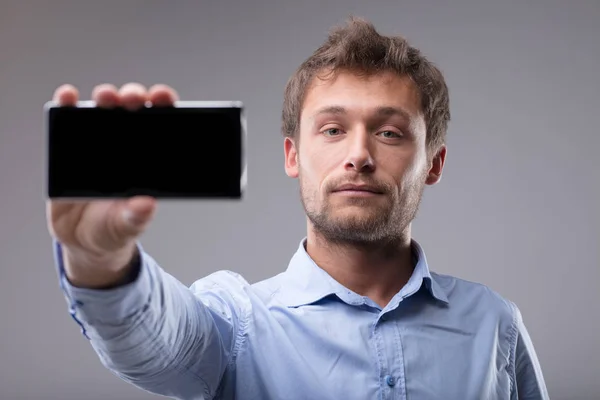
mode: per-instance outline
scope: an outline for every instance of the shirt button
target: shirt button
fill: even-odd
[[[384,377],[385,381],[388,386],[393,387],[396,383],[396,381],[394,377],[390,375],[388,375]]]

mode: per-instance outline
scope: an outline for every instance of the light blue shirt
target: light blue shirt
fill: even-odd
[[[301,400],[365,400],[369,399],[452,400],[549,399],[542,372],[533,346],[517,306],[483,285],[431,272],[420,244],[412,241],[417,264],[408,284],[382,309],[372,301],[345,288],[314,263],[306,251],[303,240],[285,272],[252,285],[235,272],[219,271],[197,281],[189,288],[164,271],[140,245],[142,264],[140,274],[133,283],[111,290],[92,290],[73,287],[65,278],[59,243],[54,248],[61,283],[74,319],[79,323],[104,365],[123,379],[145,390],[179,399]]]

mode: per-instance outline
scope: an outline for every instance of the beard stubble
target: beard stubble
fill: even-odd
[[[421,202],[425,185],[426,172],[415,179],[405,184],[399,190],[391,185],[373,181],[373,179],[361,179],[381,189],[386,199],[358,198],[345,199],[344,210],[336,210],[331,200],[332,193],[330,189],[343,182],[328,185],[321,197],[319,191],[305,186],[301,173],[299,177],[301,202],[307,216],[317,234],[324,238],[329,243],[339,245],[351,245],[363,247],[387,247],[401,241],[405,238],[408,227],[416,216]],[[348,207],[354,207],[359,209],[355,212]]]

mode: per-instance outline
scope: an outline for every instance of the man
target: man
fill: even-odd
[[[181,399],[312,399],[316,400],[367,399],[434,399],[457,400],[549,398],[537,357],[517,307],[484,286],[429,271],[423,248],[411,236],[411,227],[424,187],[440,181],[446,156],[445,135],[450,116],[447,86],[439,70],[400,37],[381,37],[369,22],[353,18],[345,26],[334,29],[326,42],[297,70],[286,87],[283,111],[285,169],[288,176],[299,179],[302,203],[307,215],[307,233],[284,273],[252,285],[233,272],[221,271],[199,280],[188,289],[161,268],[137,242],[157,208],[152,198],[138,197],[122,201],[100,201],[85,203],[49,202],[49,229],[55,239],[55,251],[61,282],[73,313],[104,365],[123,379],[151,392]],[[178,97],[172,88],[158,84],[147,91],[138,84],[127,84],[119,90],[110,85],[98,86],[92,96],[99,106],[139,107],[148,100],[155,106],[170,104]],[[76,88],[63,85],[54,95],[61,104],[72,104],[79,98]]]

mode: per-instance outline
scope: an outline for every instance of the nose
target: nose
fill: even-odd
[[[356,132],[352,135],[349,135],[347,143],[349,147],[345,164],[346,170],[353,171],[357,173],[367,173],[375,171],[375,164],[369,145],[369,140],[367,132]]]

